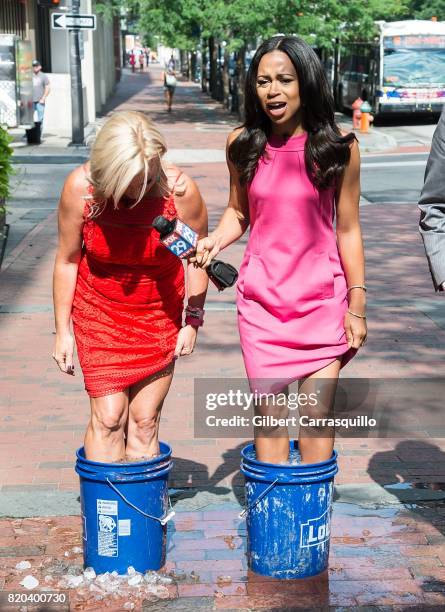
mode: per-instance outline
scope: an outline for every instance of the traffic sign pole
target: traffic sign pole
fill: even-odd
[[[80,38],[78,29],[69,29],[70,56],[70,66],[72,106],[72,145],[84,145],[84,119],[83,104],[82,81],[80,50]],[[80,5],[80,0],[71,0],[71,12],[75,15],[79,15]]]

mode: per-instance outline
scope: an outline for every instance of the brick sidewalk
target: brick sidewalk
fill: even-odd
[[[355,506],[336,502],[333,516],[334,530],[329,577],[294,583],[267,581],[246,573],[243,523],[237,520],[243,481],[239,471],[239,453],[246,439],[193,439],[193,377],[242,378],[244,373],[237,331],[233,289],[220,294],[210,287],[205,326],[199,335],[197,348],[193,356],[179,360],[172,388],[163,409],[160,438],[172,444],[175,462],[169,485],[180,490],[168,559],[182,569],[199,573],[200,581],[180,582],[172,594],[191,598],[189,607],[239,609],[296,606],[307,606],[444,604],[444,509],[439,502],[420,504],[418,508],[363,511]],[[54,495],[54,499],[78,492],[78,481],[73,469],[75,449],[81,446],[89,409],[79,369],[75,378],[59,375],[52,362],[53,325],[51,307],[51,271],[56,240],[56,223],[53,215],[36,227],[11,255],[0,275],[0,359],[5,383],[1,389],[2,421],[0,429],[0,501],[22,496]],[[361,208],[366,250],[369,305],[369,339],[365,349],[343,370],[343,376],[385,378],[436,376],[442,372],[445,354],[445,327],[443,323],[443,296],[434,295],[417,227],[418,208],[402,203],[396,206],[372,205]],[[171,116],[163,109],[162,90],[156,82],[149,85],[147,74],[126,75],[117,90],[114,109],[143,109],[159,124],[171,149],[223,150],[228,131],[237,121],[202,93],[197,85],[182,82],[178,87]],[[445,480],[445,439],[438,438],[421,439],[408,440],[370,439],[338,439],[339,470],[335,483],[368,487],[405,481],[430,490]],[[1,528],[0,554],[5,560],[6,589],[16,585],[15,563],[23,558],[33,558],[43,569],[80,540],[80,527],[77,517],[5,520]],[[180,164],[199,184],[208,207],[211,227],[215,225],[227,201],[228,179],[224,162]],[[246,239],[226,250],[223,259],[239,266]],[[231,575],[231,585],[218,585],[218,575]],[[202,493],[209,495],[201,510],[198,501]],[[233,534],[235,549],[225,540]],[[17,504],[16,517],[26,516]],[[39,550],[23,549],[35,544]],[[190,511],[183,503],[188,498]]]

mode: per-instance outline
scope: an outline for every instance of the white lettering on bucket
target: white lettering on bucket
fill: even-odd
[[[97,513],[100,514],[113,515],[117,515],[118,511],[118,502],[114,500],[107,500],[97,499]]]
[[[307,522],[302,524],[300,528],[300,547],[309,547],[321,544],[329,539],[330,533],[330,516],[328,510],[319,517],[313,519],[309,519]]]
[[[118,502],[114,500],[103,500],[97,499],[97,514],[98,520],[97,524],[98,546],[98,555],[109,557],[118,557]]]
[[[122,519],[118,521],[118,535],[121,536],[130,536],[131,534],[131,520],[129,519]]]

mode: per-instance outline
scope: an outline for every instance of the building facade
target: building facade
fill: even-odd
[[[45,116],[43,128],[44,132],[61,136],[71,137],[71,93],[69,43],[69,30],[53,29],[51,23],[51,13],[70,13],[70,0],[0,0],[0,33],[11,33],[31,42],[34,57],[41,62],[43,71],[47,74],[50,81],[51,92],[47,99]],[[115,17],[108,18],[97,13],[97,30],[81,30],[81,60],[84,118],[85,126],[94,121],[104,108],[120,77],[122,50],[121,51],[119,19]],[[80,0],[80,14],[96,14],[94,0]]]

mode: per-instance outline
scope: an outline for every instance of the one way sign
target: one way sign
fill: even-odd
[[[92,30],[96,30],[96,15],[92,14],[74,14],[56,13],[52,13],[52,29],[74,29],[78,30],[82,29]]]

